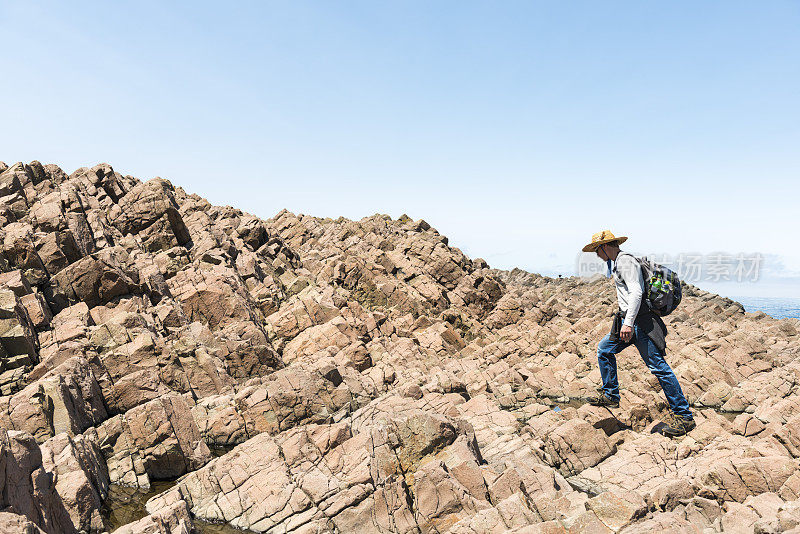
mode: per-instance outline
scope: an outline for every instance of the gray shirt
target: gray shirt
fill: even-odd
[[[622,325],[633,326],[635,320],[640,308],[644,291],[644,281],[638,261],[629,253],[621,251],[617,257],[612,270],[612,274],[615,282],[618,301],[620,310],[626,314]]]

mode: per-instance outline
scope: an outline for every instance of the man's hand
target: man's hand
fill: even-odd
[[[629,342],[632,337],[632,335],[633,331],[631,326],[623,325],[620,331],[620,339],[625,342]]]

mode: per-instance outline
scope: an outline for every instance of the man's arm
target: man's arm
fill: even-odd
[[[618,264],[617,269],[626,285],[629,293],[628,298],[628,308],[622,325],[632,327],[641,305],[643,296],[644,286],[644,282],[641,271],[641,268],[637,260],[631,256],[626,254],[618,258]]]

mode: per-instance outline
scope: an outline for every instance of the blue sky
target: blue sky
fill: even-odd
[[[606,228],[628,235],[631,251],[653,253],[759,252],[769,258],[761,282],[740,285],[697,283],[727,295],[800,296],[800,239],[797,235],[797,196],[800,173],[800,3],[795,1],[619,2],[471,2],[467,1],[321,2],[4,2],[0,4],[2,62],[0,160],[56,162],[68,172],[106,160],[118,171],[145,179],[159,175],[218,204],[231,204],[266,218],[285,208],[298,213],[356,218],[376,213],[424,218],[468,254],[503,268],[518,266],[536,272],[574,274],[577,252],[593,232]]]

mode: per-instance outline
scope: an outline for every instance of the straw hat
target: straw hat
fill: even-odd
[[[627,240],[627,236],[622,236],[616,237],[610,230],[604,230],[593,235],[590,243],[583,247],[583,252],[595,252],[601,245],[612,242],[617,242],[619,245]]]

